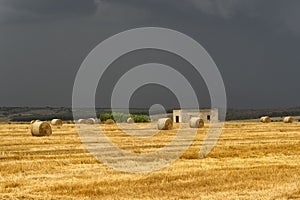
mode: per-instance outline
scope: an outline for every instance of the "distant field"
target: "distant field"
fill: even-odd
[[[68,124],[60,128],[54,128],[52,137],[31,137],[28,124],[0,124],[0,199],[150,199],[295,199],[300,198],[300,123],[286,124],[281,122],[266,124],[255,122],[241,122],[227,122],[217,145],[206,159],[197,158],[205,133],[208,128],[207,123],[204,129],[200,128],[193,144],[185,154],[172,165],[160,171],[144,174],[131,174],[119,172],[109,168],[99,162],[85,150],[79,139],[73,124]],[[163,131],[148,141],[138,141],[131,138],[127,138],[117,129],[108,125],[100,125],[105,127],[110,138],[117,145],[129,151],[139,153],[154,151],[168,143],[175,134],[178,124],[173,131]]]

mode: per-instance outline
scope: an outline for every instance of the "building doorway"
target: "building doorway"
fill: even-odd
[[[210,115],[207,115],[207,120],[210,121],[211,117]]]

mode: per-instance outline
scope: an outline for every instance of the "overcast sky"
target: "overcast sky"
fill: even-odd
[[[72,89],[76,74],[82,62],[89,52],[99,43],[109,37],[122,31],[133,28],[149,26],[170,28],[185,33],[199,42],[209,53],[217,65],[223,77],[226,89],[229,108],[253,108],[286,107],[300,106],[300,1],[296,0],[251,0],[247,1],[233,0],[104,0],[0,0],[0,106],[71,106],[72,100]],[[177,105],[168,89],[154,85],[141,88],[134,94],[132,106],[142,106],[137,102],[145,102],[146,106],[157,103]],[[151,52],[143,52],[143,55],[131,55],[127,58],[122,58],[114,64],[114,68],[120,68],[125,65],[150,62],[149,57],[156,61],[162,60],[170,65],[177,65],[182,61],[172,58],[167,53]],[[97,93],[97,106],[106,107],[109,101],[102,96],[108,96],[110,87],[117,80],[105,80],[108,90]],[[199,85],[195,86],[198,96],[203,97],[200,101],[201,106],[209,106],[209,100],[204,82],[199,81]]]

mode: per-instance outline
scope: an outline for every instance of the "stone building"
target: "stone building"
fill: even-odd
[[[194,109],[182,109],[180,110],[173,110],[173,122],[178,123],[185,123],[189,122],[190,118],[193,117],[199,117],[205,121],[218,121],[218,109],[202,109],[198,110]]]

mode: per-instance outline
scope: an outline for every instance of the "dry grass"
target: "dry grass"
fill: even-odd
[[[217,145],[206,159],[196,159],[207,127],[200,129],[193,144],[183,156],[172,165],[160,171],[144,174],[127,174],[110,169],[93,158],[83,147],[77,135],[74,125],[65,125],[60,129],[54,127],[52,137],[31,137],[29,125],[23,124],[0,124],[0,199],[296,199],[300,197],[300,123],[287,124],[281,123],[264,124],[256,122],[227,122],[224,131]],[[110,125],[103,125],[110,139],[125,150],[142,153],[156,150],[172,140],[179,125],[174,124],[174,130],[160,132],[150,139],[136,139],[121,132],[117,127],[109,128]]]

